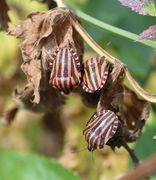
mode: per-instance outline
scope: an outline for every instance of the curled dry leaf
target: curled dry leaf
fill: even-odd
[[[152,25],[154,26],[151,26],[140,34],[138,39],[135,41],[139,41],[152,39],[156,38],[156,25]]]
[[[154,16],[156,15],[156,11],[155,7],[154,0],[118,0],[121,4],[129,8],[133,11],[139,14],[144,15],[149,15]]]
[[[46,12],[38,12],[32,13],[27,16],[27,19],[20,24],[9,30],[9,34],[17,37],[18,38],[24,38],[24,40],[21,44],[21,48],[22,54],[24,61],[22,68],[26,75],[29,83],[32,84],[34,98],[33,103],[40,103],[40,89],[49,89],[48,79],[49,75],[47,72],[47,60],[50,56],[57,48],[70,47],[77,49],[78,55],[82,57],[83,49],[83,41],[80,35],[75,30],[72,26],[70,18],[70,13],[79,21],[77,17],[71,12],[65,8],[56,8]]]
[[[8,23],[10,20],[9,15],[8,17],[8,12],[9,8],[6,2],[6,0],[0,0],[0,26],[1,24],[0,29],[7,31],[6,30],[8,29]]]
[[[19,109],[17,106],[15,106],[13,107],[9,110],[6,112],[5,117],[6,118],[4,118],[6,123],[8,124],[12,123],[12,122],[14,119]]]
[[[34,112],[52,112],[56,111],[56,110],[60,105],[64,104],[64,97],[54,89],[51,89],[49,86],[49,89],[42,89],[40,92],[40,102],[41,103],[37,104],[32,103],[33,91],[33,89],[32,84],[28,84],[24,89],[20,91],[17,89],[16,88],[13,94],[15,102],[16,103],[18,107],[27,109]]]
[[[24,61],[29,61],[36,58],[37,57],[40,50],[44,47],[46,51],[54,51],[57,47],[61,48],[67,46],[72,46],[72,47],[77,49],[79,55],[82,55],[83,49],[83,42],[81,37],[80,36],[73,28],[70,21],[70,13],[71,13],[68,9],[64,8],[55,8],[55,9],[45,12],[36,12],[32,13],[27,16],[27,20],[23,21],[21,24],[17,25],[13,28],[10,29],[8,33],[11,35],[15,36],[18,38],[22,38],[26,39],[22,42],[21,47],[22,52]],[[75,16],[74,14],[71,15]]]
[[[112,64],[112,72],[109,72],[109,75],[106,83],[101,94],[100,100],[99,100],[98,104],[97,111],[100,111],[104,109],[108,109],[113,111],[116,112],[118,111],[120,103],[122,99],[123,91],[122,82],[125,76],[124,75],[124,65],[121,63],[117,61],[116,62],[113,66]]]
[[[134,141],[140,136],[142,129],[145,123],[145,120],[149,117],[150,107],[149,109],[149,104],[147,101],[138,98],[134,91],[131,90],[125,86],[124,85],[124,90],[123,101],[121,105],[120,114],[121,112],[121,117],[124,122],[124,124],[123,128],[124,132],[125,140],[129,142]]]

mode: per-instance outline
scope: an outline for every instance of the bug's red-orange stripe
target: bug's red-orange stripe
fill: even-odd
[[[103,116],[101,116],[100,119],[95,119],[95,122],[97,123],[95,123],[92,128],[90,125],[90,129],[88,129],[87,133],[86,131],[85,137],[88,136],[89,132],[99,123],[99,120],[100,122],[102,118],[103,120]],[[112,117],[112,114],[110,114],[105,120],[106,122],[111,115]],[[94,135],[94,134],[93,132],[92,135],[90,137],[91,139]],[[96,131],[95,129],[94,133]],[[98,122],[96,122],[96,121],[97,121]]]
[[[101,124],[98,126],[102,127],[103,127],[103,128],[102,132],[97,136],[96,135],[95,139],[99,137],[99,135],[100,137],[102,133],[103,134],[105,131],[110,125],[111,123],[112,125],[112,118],[107,125],[106,123],[106,125],[104,128],[102,124],[104,124],[102,121]],[[96,132],[98,131],[99,127],[96,128],[96,129],[89,138],[89,142],[90,144],[90,140],[91,140],[94,135],[95,137]],[[111,113],[109,117],[106,117],[108,118],[103,120],[103,121],[107,121],[108,120],[111,115],[112,117],[112,115]],[[93,144],[94,144],[94,143],[93,142]]]

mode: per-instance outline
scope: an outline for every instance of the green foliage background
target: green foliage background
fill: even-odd
[[[75,94],[71,94],[67,99],[67,104],[60,108],[60,111],[67,127],[65,128],[64,143],[55,155],[55,160],[43,160],[42,155],[46,156],[51,149],[44,149],[42,144],[44,136],[44,129],[42,121],[43,114],[37,114],[21,109],[11,126],[0,125],[0,148],[6,150],[0,151],[0,180],[6,180],[20,179],[22,180],[32,179],[34,180],[43,179],[65,180],[63,179],[73,180],[78,178],[67,170],[55,162],[58,161],[65,166],[78,174],[82,179],[95,180],[113,180],[125,173],[129,170],[131,164],[127,153],[123,148],[117,149],[116,153],[112,152],[109,147],[94,152],[92,159],[92,154],[86,150],[78,153],[71,153],[87,146],[82,134],[85,124],[95,110],[84,106],[79,96]],[[111,54],[120,59],[126,64],[133,75],[140,83],[144,88],[150,92],[156,93],[156,59],[154,49],[148,47],[131,41],[108,32],[103,31],[83,21],[83,26],[94,39],[106,50]],[[141,16],[124,7],[116,0],[68,0],[67,3],[74,8],[76,8],[100,20],[134,33],[138,34],[155,23],[155,17],[145,16]],[[24,74],[18,69],[22,61],[19,48],[20,41],[10,36],[3,32],[0,32],[0,74],[1,78],[0,83],[0,120],[7,109],[13,106],[12,96],[11,95],[13,89],[18,85],[23,85],[25,80]],[[148,120],[142,136],[136,143],[130,146],[134,147],[139,158],[143,160],[155,152],[156,152],[156,142],[153,138],[156,133],[156,116],[155,105],[151,105],[153,106],[150,118]],[[19,23],[24,19],[26,15],[34,11],[46,11],[48,7],[44,4],[36,1],[24,0],[20,4],[19,0],[7,0],[11,8],[9,15],[12,22],[10,26]],[[85,45],[85,59],[96,55],[86,43]],[[12,150],[28,152],[28,154],[24,155]],[[43,178],[38,176],[38,172],[45,175]],[[39,155],[37,156],[30,155],[32,152]],[[10,170],[15,173],[8,174]],[[16,162],[22,161],[20,165]],[[60,169],[56,171],[57,166]],[[18,72],[18,76],[14,76]],[[154,176],[152,180],[156,179]]]

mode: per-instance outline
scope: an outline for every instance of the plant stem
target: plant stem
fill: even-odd
[[[101,21],[86,14],[85,13],[78,10],[74,10],[79,17],[85,21],[103,30],[105,30],[118,35],[125,38],[132,40],[137,42],[148,46],[154,48],[156,48],[156,42],[155,42],[151,40],[140,41],[136,41],[139,36],[135,34],[122,29],[116,27]]]
[[[140,86],[133,77],[132,77],[125,64],[124,64],[119,60],[112,56],[97,44],[92,38],[79,23],[75,17],[70,12],[71,21],[74,27],[77,31],[88,44],[89,44],[91,48],[99,54],[106,57],[111,63],[115,64],[117,61],[123,65],[125,72],[127,78],[137,93],[141,96],[148,101],[156,103],[156,95],[151,94],[145,91]],[[66,7],[63,2],[63,0],[56,0],[57,4],[62,7]]]

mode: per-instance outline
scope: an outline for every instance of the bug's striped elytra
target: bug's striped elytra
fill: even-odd
[[[86,92],[90,93],[94,93],[95,91],[99,91],[104,85],[106,82],[108,75],[109,68],[110,64],[105,58],[104,56],[100,56],[98,57],[92,58],[88,60],[84,63],[84,70],[82,76],[82,87]]]
[[[78,55],[75,50],[71,48],[65,47],[66,48],[61,48],[56,50],[52,55],[51,59],[49,61],[50,77],[49,84],[54,88],[56,88],[62,91],[66,94],[67,94],[73,89],[77,87],[81,82],[81,62]]]
[[[101,111],[96,113],[92,116],[88,122],[87,121],[86,127],[83,132],[83,133],[85,136],[85,138],[88,143],[88,149],[89,151],[93,151],[96,149],[100,149],[104,147],[104,146],[108,141],[110,139],[113,137],[117,130],[119,121],[118,118],[114,112],[109,110],[103,110]]]

